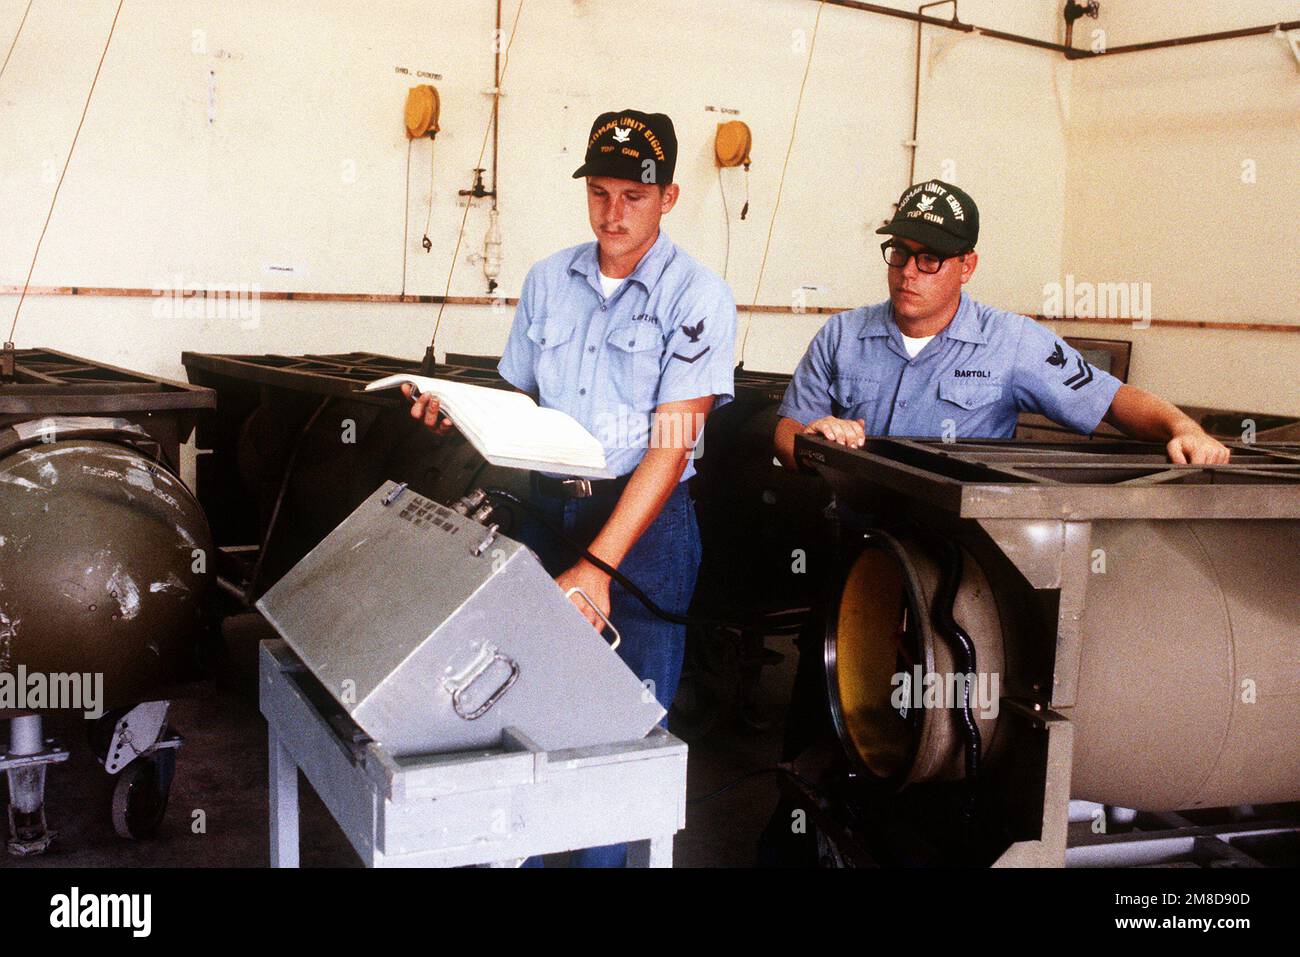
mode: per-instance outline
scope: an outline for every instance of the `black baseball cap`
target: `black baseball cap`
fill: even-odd
[[[887,234],[913,240],[943,255],[955,255],[974,248],[979,233],[979,215],[976,205],[969,195],[957,187],[938,180],[930,180],[910,186],[899,199],[897,211],[890,222],[875,231],[879,234]]]
[[[664,113],[649,114],[634,110],[602,113],[595,121],[590,133],[583,165],[573,173],[573,178],[604,176],[666,186],[672,183],[677,153],[677,141],[672,120]]]

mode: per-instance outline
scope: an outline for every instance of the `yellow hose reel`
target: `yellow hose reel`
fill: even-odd
[[[425,136],[434,137],[439,130],[438,122],[440,106],[439,95],[433,86],[425,84],[410,88],[405,106],[405,125],[408,138],[413,139]]]
[[[717,163],[721,168],[743,166],[748,168],[751,162],[750,152],[752,144],[752,133],[745,122],[734,120],[718,124],[715,141],[715,151]]]

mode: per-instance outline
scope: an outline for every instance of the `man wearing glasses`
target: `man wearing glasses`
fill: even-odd
[[[794,467],[794,436],[814,433],[850,447],[862,447],[868,435],[950,438],[1005,438],[1013,435],[1019,411],[1036,412],[1081,433],[1092,433],[1103,419],[1135,439],[1164,442],[1172,463],[1218,464],[1228,462],[1229,450],[1173,405],[1089,365],[1077,351],[1036,321],[973,301],[961,288],[976,272],[979,223],[977,206],[962,189],[932,179],[905,190],[893,220],[876,231],[893,237],[883,244],[890,301],[835,314],[816,335],[792,377],[780,407],[775,439],[777,456],[786,467]]]
[[[935,179],[911,187],[901,196],[895,218],[877,231],[890,237],[883,245],[890,300],[833,315],[811,342],[785,393],[775,434],[776,452],[783,465],[793,469],[795,435],[817,434],[849,447],[861,447],[869,434],[950,439],[1012,437],[1020,410],[1040,413],[1081,433],[1092,433],[1103,419],[1135,438],[1164,442],[1172,462],[1219,463],[1228,461],[1229,451],[1173,405],[1093,367],[1050,330],[1028,318],[978,303],[961,290],[976,272],[979,223],[976,205],[964,191]],[[823,733],[828,711],[821,654],[806,651],[817,647],[826,624],[815,614],[801,632],[799,662],[786,723],[782,760],[794,760]],[[761,846],[765,863],[799,860],[806,849],[790,832],[792,805],[783,799],[773,814]],[[841,507],[837,516],[855,526],[870,520]]]

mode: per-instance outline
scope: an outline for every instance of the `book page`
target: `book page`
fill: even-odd
[[[600,443],[575,420],[559,410],[539,408],[531,398],[521,393],[436,378],[399,374],[367,384],[366,391],[395,387],[407,383],[436,396],[457,428],[493,464],[534,468],[559,472],[569,470],[593,477],[606,477],[604,451]]]

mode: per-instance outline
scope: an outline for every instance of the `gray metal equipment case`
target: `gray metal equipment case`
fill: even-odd
[[[260,706],[268,724],[270,803],[270,862],[273,867],[296,867],[299,863],[298,769],[302,770],[366,867],[518,866],[525,857],[628,841],[628,867],[672,867],[673,834],[685,826],[687,746],[659,726],[638,740],[546,752],[517,730],[506,727],[492,749],[395,759],[353,726],[282,641],[263,642],[260,657]]]
[[[518,729],[545,751],[642,739],[659,721],[665,710],[565,596],[527,548],[470,518],[388,482],[373,494],[257,602],[257,607],[353,721],[391,756],[425,755],[497,746],[506,727]]]

